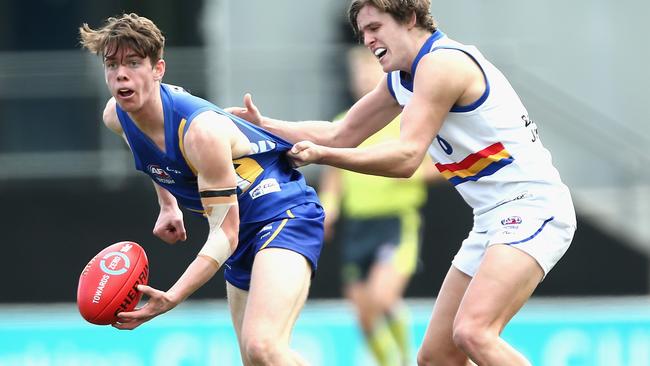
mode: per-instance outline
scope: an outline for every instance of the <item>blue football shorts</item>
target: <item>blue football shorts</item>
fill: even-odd
[[[255,255],[261,250],[268,248],[281,248],[293,251],[304,256],[312,267],[312,278],[317,268],[317,264],[323,244],[324,224],[324,212],[321,206],[315,203],[306,203],[292,208],[273,218],[261,222],[251,223],[241,223],[239,231],[239,243],[237,248],[224,265],[224,276],[227,282],[238,288],[248,291],[250,284],[252,268]]]

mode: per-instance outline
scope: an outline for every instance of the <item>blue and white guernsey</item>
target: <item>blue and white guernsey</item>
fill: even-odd
[[[155,143],[139,129],[126,112],[117,105],[117,115],[134,156],[136,168],[150,176],[155,182],[173,194],[180,205],[193,212],[202,213],[203,209],[199,196],[196,171],[185,158],[183,139],[193,119],[202,112],[213,111],[229,118],[250,141],[252,154],[232,160],[238,180],[238,200],[240,215],[240,222],[260,222],[276,216],[295,206],[308,202],[319,203],[317,195],[311,187],[307,186],[301,173],[293,169],[285,154],[292,146],[290,143],[242,119],[228,113],[207,101],[192,95],[181,88],[162,83],[161,93],[164,115],[165,152],[161,151]]]
[[[541,143],[535,123],[528,117],[528,113],[514,90],[501,72],[488,61],[483,56],[474,46],[467,46],[450,39],[438,29],[424,44],[412,65],[410,74],[399,71],[388,73],[388,89],[401,106],[408,105],[413,93],[413,82],[420,59],[427,54],[442,49],[455,49],[465,53],[479,66],[485,78],[486,89],[480,98],[469,106],[454,106],[447,115],[438,134],[429,148],[429,153],[443,176],[451,182],[477,215],[515,198],[523,192],[558,189],[567,190],[552,162],[550,153]]]

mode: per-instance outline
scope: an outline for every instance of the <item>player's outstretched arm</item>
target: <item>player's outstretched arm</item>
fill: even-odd
[[[143,285],[138,285],[138,291],[140,291],[149,298],[146,304],[142,307],[130,312],[122,312],[118,314],[118,322],[112,325],[116,328],[123,330],[131,330],[150,320],[159,315],[164,314],[178,305],[215,275],[219,268],[214,262],[204,257],[198,256],[188,267],[184,273],[170,289],[166,292],[161,291],[149,286]]]
[[[231,107],[224,109],[228,112],[232,114],[248,121],[291,142],[295,142],[304,139],[318,139],[318,141],[325,144],[334,139],[337,132],[335,126],[328,121],[312,121],[290,122],[263,116],[253,101],[250,93],[244,94],[244,107]]]
[[[188,267],[184,273],[174,285],[166,292],[161,291],[149,286],[143,285],[138,285],[137,289],[149,298],[146,304],[140,308],[130,312],[122,312],[118,314],[118,322],[111,325],[119,330],[131,330],[152,319],[171,310],[183,301],[190,295],[212,278],[219,268],[214,262],[202,256],[198,256]]]
[[[342,121],[334,124],[328,121],[310,121],[290,122],[263,116],[253,102],[250,94],[244,95],[244,108],[233,107],[225,109],[230,113],[247,120],[293,143],[304,140],[308,140],[324,146],[341,147],[353,147],[358,145],[368,137],[382,128],[402,111],[389,93],[384,79],[372,92],[365,96],[353,106]]]
[[[405,107],[401,117],[400,136],[399,140],[386,142],[364,148],[336,148],[323,146],[309,141],[303,141],[296,143],[288,154],[297,166],[313,163],[319,163],[367,174],[406,178],[412,176],[420,165],[432,141],[438,133],[447,114],[452,107],[467,91],[470,86],[474,85],[474,78],[483,76],[470,68],[475,66],[457,51],[446,52],[442,51],[422,57],[419,63],[411,102]],[[358,102],[350,111],[346,117],[352,114],[364,114],[357,106],[368,101],[369,94]]]
[[[334,148],[315,144],[310,141],[301,141],[293,146],[288,155],[296,167],[307,165],[313,163],[328,165],[365,174],[377,175],[398,178],[408,178],[413,175],[426,153],[426,148],[420,148],[416,145],[396,141],[384,142],[373,146],[360,148]]]

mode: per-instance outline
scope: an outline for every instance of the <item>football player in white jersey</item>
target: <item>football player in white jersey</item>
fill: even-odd
[[[252,102],[250,95],[244,97],[244,108],[230,108],[232,112],[296,143],[290,152],[296,164],[320,163],[363,173],[396,177],[409,177],[414,173],[428,151],[442,174],[453,184],[474,212],[474,226],[455,257],[440,290],[426,334],[418,354],[418,365],[530,365],[529,361],[500,337],[505,326],[524,304],[540,282],[569,247],[576,227],[575,213],[568,188],[562,183],[548,152],[541,143],[536,126],[505,77],[474,48],[451,40],[436,27],[429,12],[430,0],[353,0],[349,9],[350,22],[366,47],[373,53],[387,74],[377,87],[356,103],[341,123],[312,121],[288,123],[262,116]],[[399,140],[361,148],[354,148],[401,113],[402,121]]]

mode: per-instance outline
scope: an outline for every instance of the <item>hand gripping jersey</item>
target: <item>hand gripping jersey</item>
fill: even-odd
[[[179,87],[161,84],[161,95],[164,113],[165,152],[161,151],[155,143],[139,129],[126,112],[117,106],[118,117],[134,156],[136,168],[150,176],[155,182],[173,194],[180,205],[193,212],[203,214],[203,208],[199,196],[196,173],[184,157],[183,138],[193,119],[202,112],[212,111],[230,118],[249,140],[251,145],[252,154],[232,160],[238,180],[237,190],[241,223],[264,221],[300,204],[319,201],[314,190],[306,185],[303,174],[292,168],[284,153],[293,146],[284,140],[248,122],[222,110],[210,102],[194,96]]]
[[[557,189],[566,189],[551,161],[551,154],[543,146],[539,138],[536,125],[529,117],[518,96],[501,72],[485,59],[475,47],[464,45],[450,39],[438,29],[425,43],[412,64],[410,74],[399,71],[388,73],[388,89],[400,105],[404,106],[409,103],[413,93],[413,83],[419,60],[427,54],[442,49],[455,49],[465,53],[480,67],[486,82],[485,92],[477,101],[467,106],[454,106],[449,112],[438,134],[429,148],[429,153],[443,176],[451,182],[477,215],[519,197],[527,191],[546,191]]]

